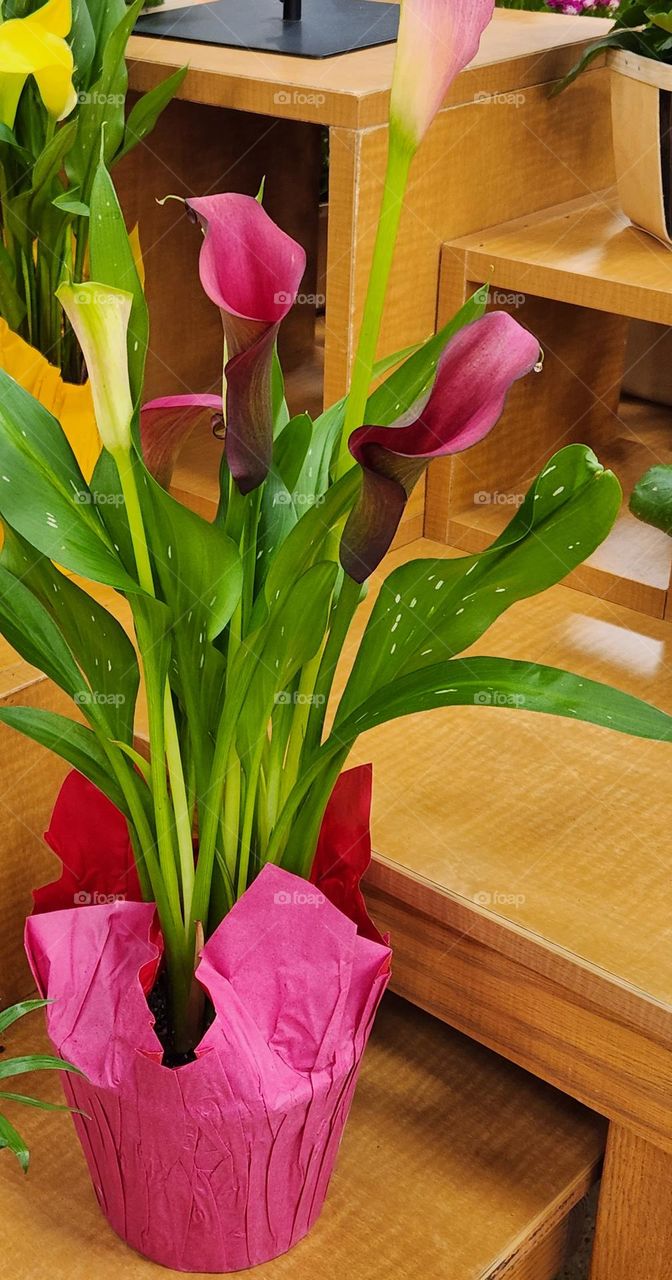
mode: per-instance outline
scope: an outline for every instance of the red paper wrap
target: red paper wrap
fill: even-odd
[[[126,899],[32,915],[26,926],[26,948],[39,988],[55,1003],[47,1009],[48,1032],[56,1051],[83,1069],[87,1079],[63,1078],[68,1100],[91,1118],[74,1117],[99,1202],[110,1224],[132,1247],[157,1262],[182,1271],[221,1272],[247,1268],[285,1252],[307,1233],[322,1207],[375,1012],[389,977],[390,951],[369,921],[366,937],[356,875],[353,919],[333,905],[320,886],[350,854],[361,862],[369,840],[358,820],[349,818],[339,840],[333,829],[335,795],[325,818],[315,885],[268,864],[206,943],[197,973],[215,1008],[216,1017],[197,1048],[195,1061],[177,1069],[166,1068],[143,990],[142,975],[155,972],[161,954],[153,927],[154,905]],[[350,812],[365,815],[371,775],[353,769],[344,788],[351,795],[363,788],[365,799]],[[70,782],[69,805],[76,784]]]

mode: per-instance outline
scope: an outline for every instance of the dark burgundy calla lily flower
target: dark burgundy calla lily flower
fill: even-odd
[[[187,207],[196,217],[205,233],[199,264],[201,284],[211,300],[220,308],[227,346],[226,383],[226,454],[229,468],[241,492],[246,493],[261,485],[267,474],[272,458],[273,421],[271,387],[272,356],[279,326],[294,304],[307,259],[303,248],[275,224],[255,198],[233,193],[186,200]]]
[[[449,341],[438,365],[435,382],[427,399],[393,426],[363,426],[351,434],[348,448],[363,470],[361,494],[347,521],[339,555],[344,569],[355,581],[362,582],[373,572],[391,545],[410,494],[433,458],[464,451],[482,440],[499,420],[511,384],[534,368],[540,357],[539,341],[505,312],[491,312],[461,330]]]
[[[179,452],[199,422],[206,420],[210,426],[222,413],[222,396],[204,394],[198,395],[193,394],[158,398],[142,406],[140,417],[140,431],[143,457],[147,468],[162,487],[168,489]]]

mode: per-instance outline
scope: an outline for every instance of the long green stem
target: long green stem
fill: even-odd
[[[345,574],[343,579],[338,597],[333,611],[327,644],[324,649],[314,688],[314,692],[306,735],[305,750],[309,759],[320,744],[326,712],[337,667],[352,620],[359,603],[362,590],[361,585]]]
[[[391,130],[385,182],[365,305],[346,409],[344,427],[335,467],[336,480],[351,467],[351,459],[348,449],[348,439],[353,430],[362,425],[371,383],[385,300],[409,170],[413,152],[395,130]]]
[[[166,752],[175,820],[180,867],[183,911],[187,935],[189,935],[194,883],[194,861],[190,809],[185,782],[171,691],[167,680],[164,692],[164,713]]]

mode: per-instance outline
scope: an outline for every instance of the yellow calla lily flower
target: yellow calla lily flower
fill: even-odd
[[[10,19],[0,25],[0,121],[8,126],[13,127],[20,96],[27,78],[33,75],[42,99],[50,115],[59,120],[67,116],[76,104],[77,96],[72,81],[74,65],[72,52],[65,39],[70,30],[72,19],[71,0],[50,0],[38,10],[23,18]]]

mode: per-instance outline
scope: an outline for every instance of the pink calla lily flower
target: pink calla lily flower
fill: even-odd
[[[209,298],[220,308],[227,346],[226,383],[226,454],[229,467],[241,493],[248,493],[263,482],[271,464],[273,428],[271,377],[273,352],[279,326],[294,304],[307,261],[304,249],[274,223],[256,199],[235,193],[223,194],[186,200],[187,208],[196,216],[205,233],[199,261],[200,280]]]
[[[364,426],[353,432],[349,441],[350,452],[364,470],[360,496],[345,526],[340,553],[343,569],[356,581],[362,582],[372,573],[390,547],[411,492],[432,459],[464,451],[482,440],[498,422],[511,384],[532,370],[540,358],[539,341],[505,312],[491,312],[461,330],[449,342],[439,362],[433,388],[422,406],[417,405],[398,423],[390,427]]]
[[[164,489],[169,489],[174,467],[181,449],[197,425],[204,420],[211,422],[222,415],[222,397],[210,394],[187,394],[159,398],[142,405],[140,417],[140,431],[143,457],[148,470]]]
[[[390,124],[414,149],[418,146],[442,104],[449,87],[459,72],[465,68],[478,51],[481,36],[493,16],[494,0],[402,0],[399,32],[391,95]]]

